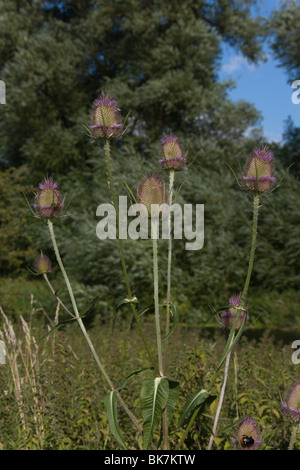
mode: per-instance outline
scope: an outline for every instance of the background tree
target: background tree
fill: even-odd
[[[108,1],[0,1],[0,75],[7,85],[7,105],[1,107],[0,154],[8,167],[29,168],[27,184],[37,185],[46,172],[53,174],[71,201],[68,217],[59,222],[58,233],[64,257],[84,302],[87,296],[100,294],[101,308],[109,307],[124,294],[117,244],[112,241],[100,242],[95,235],[97,205],[109,201],[103,151],[88,141],[83,126],[89,123],[92,100],[104,89],[117,98],[124,117],[129,111],[128,129],[122,140],[113,147],[113,165],[119,194],[126,195],[125,180],[135,193],[142,175],[155,169],[154,160],[159,159],[159,141],[163,134],[171,132],[177,135],[193,164],[186,175],[178,177],[178,186],[183,183],[178,202],[205,203],[205,245],[201,253],[186,252],[183,243],[174,243],[174,293],[184,312],[195,313],[198,319],[206,316],[208,303],[226,299],[233,289],[240,289],[247,265],[248,240],[250,227],[247,196],[239,191],[227,163],[238,168],[237,159],[244,162],[258,140],[245,137],[246,130],[259,122],[260,116],[253,106],[244,100],[234,104],[228,97],[229,82],[219,82],[218,75],[223,40],[240,51],[253,63],[263,58],[262,43],[266,33],[265,20],[250,13],[255,1],[242,2],[238,0],[158,1],[138,0]],[[150,298],[152,281],[150,266],[151,248],[147,241],[132,242],[128,240],[125,247],[129,273],[136,294],[143,292],[145,303]],[[269,213],[269,223],[261,227],[267,245],[278,257],[284,238],[270,240],[268,230],[278,222],[293,230],[292,221],[288,220],[282,203],[282,208]],[[48,243],[43,225],[30,218],[20,227],[33,241],[33,248],[46,250]],[[268,276],[268,270],[264,264],[266,246],[261,246],[261,264],[253,279],[261,287],[273,287],[275,281]],[[292,287],[297,280],[291,275],[287,281],[285,265],[279,264],[274,272],[277,285],[281,287],[283,278]],[[297,261],[292,254],[289,273],[296,271]],[[289,190],[293,196],[298,189],[291,183]]]

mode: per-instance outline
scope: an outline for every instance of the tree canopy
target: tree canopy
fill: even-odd
[[[184,251],[183,246],[175,242],[174,278],[176,294],[181,302],[198,309],[201,302],[240,288],[246,268],[249,245],[249,200],[238,188],[227,164],[236,165],[238,160],[243,164],[254,145],[262,143],[251,137],[246,137],[246,131],[259,123],[260,116],[254,106],[246,101],[232,102],[227,95],[232,82],[220,82],[218,76],[224,41],[255,63],[263,58],[263,43],[269,31],[266,19],[252,14],[256,1],[224,0],[187,0],[183,2],[155,0],[71,1],[34,1],[0,0],[0,78],[6,82],[6,106],[1,106],[0,143],[1,180],[6,181],[6,170],[21,169],[26,178],[24,185],[37,185],[46,173],[52,174],[71,201],[68,211],[69,216],[58,223],[59,239],[65,259],[76,281],[89,293],[101,292],[102,303],[114,301],[124,292],[118,255],[118,247],[112,240],[101,244],[95,234],[97,205],[109,200],[103,150],[91,144],[83,127],[89,124],[92,101],[104,89],[117,99],[124,119],[129,112],[127,132],[112,150],[114,170],[119,194],[126,194],[125,182],[135,191],[142,176],[155,170],[155,162],[159,157],[160,139],[164,133],[175,133],[188,153],[188,160],[192,165],[186,176],[178,176],[178,186],[184,183],[179,194],[179,202],[205,203],[205,245],[199,256]],[[297,182],[288,175],[284,190],[266,201],[269,209],[262,222],[258,266],[253,278],[258,286],[293,287],[299,280],[296,240],[290,241],[290,253],[285,250],[285,233],[292,233],[299,209],[288,218],[286,211],[286,200],[296,207]],[[148,292],[152,277],[149,262],[151,252],[146,243],[127,240],[126,255],[131,279],[136,291]],[[27,221],[19,220],[22,233],[27,237],[23,247],[24,262],[28,260],[28,239],[36,250],[47,252],[48,240],[43,226],[29,216]],[[272,267],[264,264],[265,254],[271,250],[277,260]],[[18,202],[11,200],[12,205],[21,204],[22,196]],[[2,218],[0,231],[6,230]],[[14,266],[7,265],[8,272]]]

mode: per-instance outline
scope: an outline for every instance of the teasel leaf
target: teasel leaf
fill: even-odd
[[[161,420],[162,414],[167,405],[169,390],[169,381],[165,378],[161,377],[157,377],[153,379],[145,379],[142,385],[141,394],[142,412],[144,421],[143,428],[143,450],[147,450],[149,448],[154,432],[157,428]]]
[[[128,380],[135,376],[136,376],[146,371],[153,370],[154,370],[154,367],[145,367],[147,368],[142,368],[131,373],[123,380],[119,388],[117,389],[120,391],[125,388],[126,385]]]
[[[125,449],[127,449],[124,439],[121,433],[118,421],[117,406],[117,400],[116,391],[114,390],[104,396],[104,402],[105,408],[110,430],[116,441],[119,445]]]
[[[183,425],[188,423],[192,416],[192,415],[196,409],[200,409],[200,407],[205,405],[209,405],[216,399],[216,395],[211,394],[203,388],[200,388],[189,396],[185,404],[182,409],[181,414],[179,418],[178,425],[180,427]]]
[[[161,341],[163,342],[165,341],[173,335],[176,329],[177,325],[179,321],[179,312],[176,306],[172,303],[170,303],[170,312],[172,313],[173,319],[172,327],[169,332],[168,335]]]

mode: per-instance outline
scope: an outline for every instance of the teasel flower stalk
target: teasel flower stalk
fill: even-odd
[[[116,138],[121,136],[124,131],[121,119],[121,112],[116,99],[103,93],[94,102],[91,117],[91,121],[90,130],[94,141],[104,140],[104,145],[105,161],[108,178],[108,185],[110,189],[112,200],[116,213],[116,219],[117,231],[119,227],[119,212],[118,203],[112,171],[111,164],[111,151],[110,142],[111,138]],[[135,304],[136,298],[132,292],[130,284],[125,261],[124,248],[123,240],[117,234],[122,270],[127,292],[126,302],[130,304],[137,327],[150,361],[155,370],[158,372],[156,364],[153,358],[142,329],[138,316]]]
[[[288,449],[293,451],[296,440],[300,424],[300,382],[297,382],[289,389],[285,400],[282,404],[283,409],[286,416],[294,423],[292,429],[291,437]]]
[[[244,310],[252,273],[254,263],[254,259],[256,244],[258,223],[259,201],[259,192],[255,191],[253,197],[253,210],[252,233],[252,237],[250,253],[247,273],[242,293],[240,295],[240,303],[235,316],[232,320],[233,320],[227,341],[225,346],[225,350],[223,354],[212,379],[210,387],[212,386],[218,374],[219,370],[221,366],[225,360],[227,355],[237,341],[240,337],[247,323],[248,315],[244,314]],[[241,326],[237,329],[238,324]]]
[[[160,322],[159,297],[158,257],[158,251],[157,242],[160,216],[163,217],[168,215],[168,224],[170,215],[169,206],[167,212],[165,208],[169,201],[164,182],[159,175],[155,174],[144,177],[137,190],[137,202],[142,205],[140,212],[142,216],[151,218],[151,226],[153,250],[153,271],[155,316],[159,369],[159,374],[164,377],[166,366],[166,348],[164,357],[165,361],[163,361],[162,344]],[[167,410],[163,411],[163,446],[164,450],[168,450],[169,446],[168,439],[168,423]],[[167,306],[167,334],[169,329],[170,301],[170,286],[169,281],[170,271],[170,259],[169,257],[168,270],[168,293]],[[174,171],[170,171],[170,179],[172,186],[171,191],[169,191],[169,195],[172,201],[174,175]],[[163,211],[160,212],[159,206]]]
[[[233,441],[237,449],[242,450],[257,450],[261,447],[262,442],[260,438],[260,435],[256,421],[254,419],[247,417],[239,424],[236,437]]]
[[[175,172],[179,171],[183,171],[187,169],[186,164],[186,158],[182,147],[178,140],[177,136],[173,135],[164,135],[160,142],[161,148],[159,164],[162,169],[169,170],[169,190],[168,195],[170,208],[171,208],[173,201],[174,182],[175,178]],[[164,369],[164,373],[166,375],[168,350],[168,336],[170,328],[170,313],[171,291],[171,280],[172,258],[172,250],[171,221],[171,213],[169,209],[168,218],[168,227],[169,231],[168,250],[167,281],[166,315],[166,339],[164,345],[164,361],[163,365]],[[167,410],[165,410],[163,414],[164,444],[164,449],[168,451],[168,427]]]
[[[208,450],[211,450],[212,446],[216,433],[220,415],[223,404],[227,382],[232,349],[230,348],[225,361],[223,381],[217,409],[212,430],[212,432],[208,446]],[[230,297],[228,302],[229,306],[228,310],[221,314],[221,320],[224,327],[230,329],[232,328],[240,308],[241,302],[241,295],[234,295]],[[239,316],[238,321],[235,325],[235,328],[238,329],[242,326],[244,316],[245,314],[248,323],[249,317],[246,305],[244,305],[243,310]],[[229,347],[231,348],[234,340],[234,336],[233,335]]]
[[[56,258],[64,279],[71,301],[74,313],[70,312],[56,295],[54,290],[47,276],[50,266],[49,261],[44,258],[39,257],[35,264],[35,267],[37,274],[43,274],[44,277],[52,292],[56,297],[60,303],[71,316],[77,320],[82,332],[96,362],[106,381],[112,392],[114,391],[120,403],[136,428],[142,435],[142,430],[137,420],[133,414],[129,409],[120,394],[117,388],[115,388],[100,359],[97,353],[85,327],[78,309],[76,301],[70,281],[61,258],[55,235],[53,221],[53,213],[46,212],[42,217],[46,217],[49,231]],[[58,186],[55,182],[55,187],[51,182],[51,188],[47,187],[46,189],[51,189],[57,196],[59,193]],[[39,185],[39,189],[43,191],[45,180]],[[43,211],[43,206],[39,203],[37,207]],[[151,445],[155,451],[155,446]]]
[[[166,193],[165,185],[161,177],[157,173],[143,178],[138,187],[137,194],[137,201],[141,206],[141,214],[145,217],[151,218],[151,231],[153,247],[153,261],[154,295],[155,317],[158,355],[159,371],[159,375],[163,377],[164,373],[160,322],[159,299],[158,257],[158,249],[157,242],[159,230],[159,224],[160,216],[164,216],[164,208],[168,203],[168,197]],[[160,211],[159,206],[162,206],[162,212]]]
[[[182,146],[179,141],[176,135],[165,135],[161,139],[160,144],[161,146],[159,163],[162,168],[169,170],[169,190],[168,195],[170,208],[171,208],[173,201],[174,184],[176,171],[183,171],[187,169],[186,164],[187,160]],[[168,227],[169,231],[168,254],[167,281],[166,317],[166,336],[168,336],[170,323],[170,313],[171,291],[171,279],[172,257],[172,247],[171,224],[171,213],[169,210],[168,215]],[[168,340],[165,341],[164,362],[164,369],[166,369],[167,363]]]
[[[243,290],[240,297],[240,302],[239,309],[233,322],[227,343],[225,349],[227,351],[235,332],[236,327],[240,321],[240,317],[242,318],[242,322],[235,339],[233,343],[235,343],[240,336],[247,321],[247,315],[242,315],[248,292],[253,268],[257,235],[260,195],[265,192],[271,192],[275,181],[274,168],[273,153],[265,147],[254,149],[252,154],[246,164],[241,179],[243,183],[241,188],[250,190],[253,197],[253,211],[252,234],[252,239],[247,273]],[[226,354],[222,358],[219,365],[225,360]],[[254,186],[253,179],[255,175],[255,184]]]
[[[220,371],[222,365],[242,334],[247,321],[247,315],[243,314],[251,278],[253,268],[257,234],[260,195],[265,192],[271,192],[275,181],[273,155],[267,148],[256,148],[249,159],[245,166],[243,174],[240,181],[236,178],[239,185],[242,189],[248,189],[253,197],[253,208],[252,239],[247,274],[241,295],[239,308],[233,321],[223,353],[208,387],[208,391],[211,390]],[[183,442],[187,434],[198,414],[198,410],[196,410],[193,415],[186,430],[181,440],[180,444]],[[253,177],[255,176],[256,185],[253,184]],[[239,329],[235,328],[240,324]],[[255,173],[252,172],[255,168]],[[240,323],[240,316],[242,320]]]

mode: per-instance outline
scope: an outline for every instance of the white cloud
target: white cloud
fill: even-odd
[[[228,63],[223,64],[222,67],[222,71],[226,73],[231,74],[236,71],[240,69],[244,66],[245,66],[250,70],[254,70],[255,66],[255,65],[250,63],[245,57],[238,55],[234,55],[236,56],[231,57]]]

